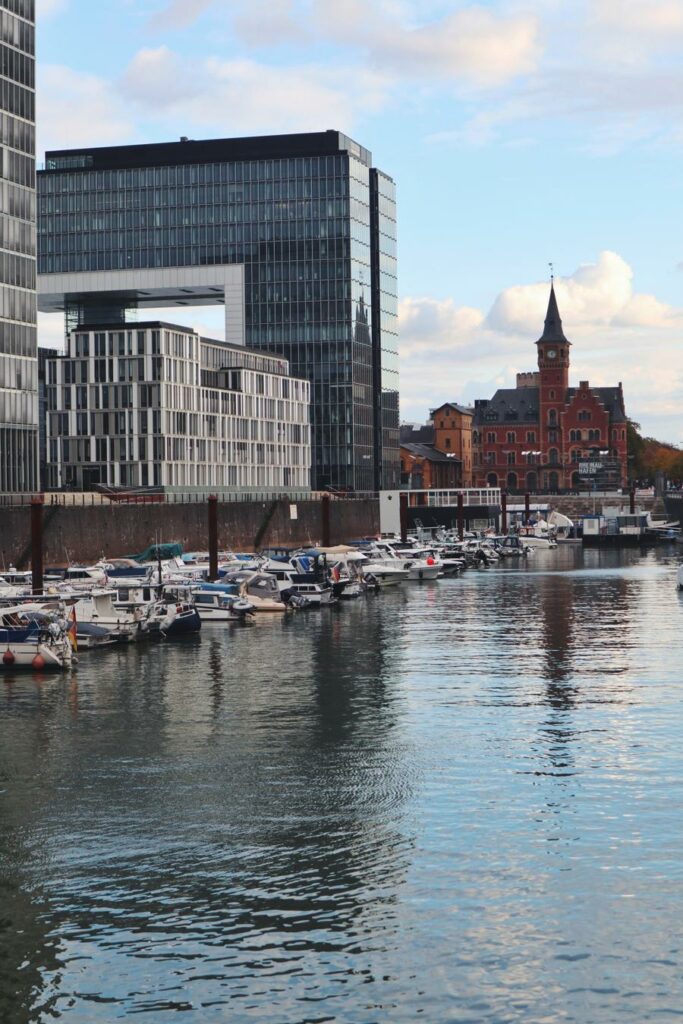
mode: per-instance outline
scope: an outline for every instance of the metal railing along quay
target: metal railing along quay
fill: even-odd
[[[211,495],[217,497],[219,503],[234,503],[253,502],[270,503],[276,501],[294,503],[306,501],[320,501],[324,496],[333,501],[340,500],[348,501],[377,500],[378,492],[339,492],[317,491],[273,492],[264,491],[246,492],[221,492],[208,490],[199,492],[139,492],[108,494],[96,492],[55,492],[11,494],[0,494],[0,507],[29,507],[39,498],[46,507],[77,507],[160,504],[172,505],[205,503]]]

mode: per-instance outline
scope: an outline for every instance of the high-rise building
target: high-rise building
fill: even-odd
[[[46,169],[39,174],[39,308],[65,311],[69,330],[84,324],[122,324],[128,310],[146,307],[225,303],[226,341],[286,357],[294,374],[312,383],[313,485],[365,490],[399,486],[398,418],[396,207],[394,181],[373,167],[370,152],[337,131],[306,134],[57,151],[46,153]]]
[[[0,0],[0,492],[32,491],[37,488],[38,434],[36,295],[35,159],[35,0]]]

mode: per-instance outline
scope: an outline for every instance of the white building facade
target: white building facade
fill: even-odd
[[[202,337],[188,328],[161,322],[84,327],[69,334],[67,354],[48,360],[46,389],[47,421],[48,489],[67,487],[87,491],[100,486],[134,489],[152,487],[175,491],[303,492],[311,486],[310,383],[290,375],[288,360]]]

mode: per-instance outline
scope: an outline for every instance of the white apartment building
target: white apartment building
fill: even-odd
[[[163,322],[80,327],[69,334],[66,353],[48,360],[46,378],[48,489],[68,487],[87,491],[98,485],[127,488],[160,487],[168,490],[301,491],[311,487],[310,382],[290,376],[288,360],[202,337],[191,329]]]

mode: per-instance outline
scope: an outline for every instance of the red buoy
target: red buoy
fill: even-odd
[[[430,565],[430,566],[435,564],[435,559],[431,556],[429,556],[426,561],[427,561],[427,564]]]
[[[8,666],[14,664],[16,659],[14,654],[9,648],[4,652],[2,660],[4,665]]]
[[[32,665],[34,669],[39,670],[44,669],[46,663],[44,657],[38,652],[34,657],[32,661]]]

